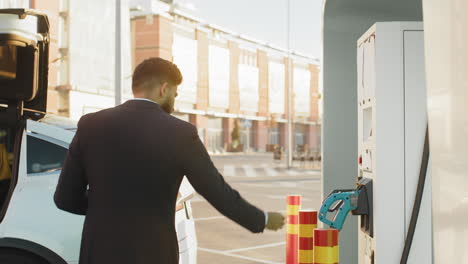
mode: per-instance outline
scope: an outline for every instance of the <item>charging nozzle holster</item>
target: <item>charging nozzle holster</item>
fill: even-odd
[[[360,226],[362,231],[366,233],[373,238],[374,227],[373,226],[373,194],[372,179],[366,178],[361,178],[357,184],[357,190],[360,190],[360,194],[358,198],[358,207],[350,212],[354,215],[358,215],[361,217],[361,221]]]
[[[373,237],[373,215],[372,210],[373,206],[372,199],[373,196],[372,191],[372,180],[367,178],[363,178],[358,181],[356,189],[336,190],[330,193],[323,203],[319,213],[319,220],[333,228],[341,230],[350,211],[354,215],[361,215],[361,229],[366,233]]]

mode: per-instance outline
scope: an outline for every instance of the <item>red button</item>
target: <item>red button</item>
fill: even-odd
[[[362,165],[362,156],[360,156],[358,160],[359,165]]]

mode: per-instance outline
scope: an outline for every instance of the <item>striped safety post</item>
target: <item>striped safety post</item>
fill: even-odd
[[[287,198],[287,223],[286,246],[286,264],[298,264],[299,239],[299,213],[301,205],[301,195],[288,195]]]
[[[314,229],[314,264],[339,264],[339,247],[338,243],[339,239],[339,233],[337,229]]]
[[[313,237],[314,235],[314,231],[317,227],[317,211],[311,210],[300,210],[299,213],[299,264],[314,264],[314,255],[313,251],[314,247],[314,242]]]

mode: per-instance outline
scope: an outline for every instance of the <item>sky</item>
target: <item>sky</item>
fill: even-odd
[[[288,25],[287,6],[288,0],[234,0],[230,1],[226,0],[181,0],[178,2],[191,3],[195,8],[193,14],[204,21],[224,27],[238,33],[266,42],[271,43],[283,48],[287,48],[288,44],[287,37],[287,23]],[[317,58],[321,58],[321,24],[322,0],[290,0],[290,46],[292,50]]]

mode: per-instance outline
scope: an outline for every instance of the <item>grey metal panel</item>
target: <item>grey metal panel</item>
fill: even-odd
[[[355,180],[357,169],[357,84],[356,51],[356,41],[370,26],[379,21],[422,21],[422,7],[421,0],[395,0],[391,1],[377,0],[326,0],[324,4],[323,25],[323,47],[322,70],[323,100],[323,124],[322,128],[323,164],[323,186],[322,190],[324,195],[328,194],[331,190],[339,188],[354,188]],[[349,264],[357,263],[357,217],[350,217],[340,233],[340,260]]]

